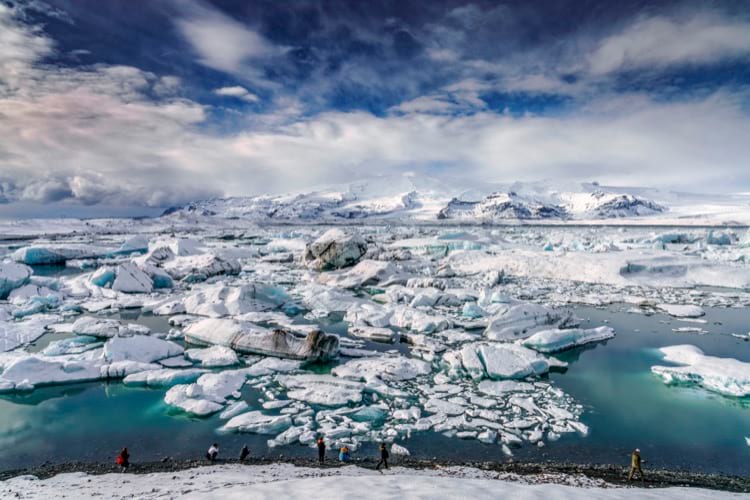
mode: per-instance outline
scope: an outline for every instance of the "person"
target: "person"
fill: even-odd
[[[247,457],[249,456],[250,452],[249,448],[248,448],[247,444],[244,444],[241,450],[239,458],[240,462],[244,462]]]
[[[385,469],[389,469],[387,461],[389,457],[389,453],[385,444],[386,443],[381,443],[380,446],[380,460],[376,466],[376,470],[380,470],[380,466],[383,465],[385,466]]]
[[[127,448],[123,446],[123,448],[118,455],[116,459],[116,463],[121,467],[121,472],[126,472],[129,466],[129,453]]]
[[[219,451],[219,446],[217,443],[213,443],[208,450],[206,454],[206,458],[211,462],[215,461],[218,455]]]
[[[324,441],[322,437],[319,437],[317,441],[318,457],[320,466],[321,465],[323,465],[325,457],[325,452],[326,446]]]
[[[631,464],[628,479],[630,482],[633,478],[635,473],[638,472],[641,481],[644,481],[644,477],[641,465],[643,461],[640,454],[640,449],[636,448],[632,453],[631,458]]]
[[[347,446],[343,446],[340,450],[339,457],[339,461],[342,462],[348,462],[350,459],[350,454],[349,449]]]

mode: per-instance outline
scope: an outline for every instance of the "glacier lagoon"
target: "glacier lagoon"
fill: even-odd
[[[692,387],[666,385],[649,371],[652,365],[661,363],[656,348],[682,341],[700,346],[708,354],[750,361],[750,343],[731,336],[731,332],[744,331],[750,314],[747,309],[710,308],[705,311],[711,334],[682,334],[671,331],[682,322],[660,313],[649,316],[624,312],[626,305],[612,305],[605,308],[577,307],[574,312],[593,326],[606,320],[619,334],[605,343],[569,350],[555,356],[569,363],[567,370],[551,373],[548,378],[585,407],[581,419],[590,429],[588,436],[568,435],[541,448],[527,445],[513,450],[516,461],[568,461],[580,463],[627,463],[630,450],[639,445],[650,467],[736,474],[745,474],[748,449],[743,436],[750,434],[750,399],[723,397]],[[32,392],[0,397],[0,446],[13,452],[0,456],[0,468],[5,470],[68,461],[110,461],[119,447],[128,446],[137,461],[158,460],[164,457],[200,458],[208,442],[220,441],[223,457],[233,457],[246,442],[255,456],[313,456],[315,450],[295,444],[270,449],[265,445],[268,437],[251,434],[216,434],[223,421],[216,415],[206,418],[192,417],[163,403],[163,390],[127,386],[114,381],[43,387]],[[457,460],[507,460],[497,445],[446,437],[436,432],[418,432],[401,442],[415,457]],[[166,320],[133,310],[125,312],[122,317],[154,328],[165,327]],[[251,408],[260,409],[261,391],[245,387],[241,395]],[[354,456],[376,456],[376,445],[371,443],[356,452]],[[49,334],[38,341],[38,349],[60,334]],[[324,326],[330,331],[343,334],[340,322]],[[318,373],[330,370],[331,364],[313,367]],[[383,349],[383,344],[372,343],[372,347]]]
[[[330,441],[329,448],[354,439],[356,456],[373,455],[379,439],[400,443],[416,457],[461,460],[545,460],[625,464],[632,447],[641,447],[650,466],[743,474],[750,424],[747,398],[726,397],[696,385],[667,385],[650,370],[666,364],[657,348],[685,344],[701,348],[706,355],[750,361],[750,344],[730,334],[747,334],[750,279],[746,229],[731,229],[727,244],[716,244],[716,228],[609,227],[468,227],[338,226],[344,232],[360,234],[368,249],[360,264],[339,270],[315,270],[305,263],[305,250],[328,226],[294,226],[229,228],[191,221],[182,227],[148,225],[136,239],[117,231],[62,237],[51,243],[43,237],[7,247],[6,258],[29,245],[93,244],[101,253],[54,266],[34,266],[31,281],[1,304],[7,325],[18,325],[48,314],[55,319],[43,335],[1,355],[4,368],[17,357],[43,355],[50,344],[75,337],[70,327],[82,315],[146,327],[125,332],[126,338],[153,336],[181,345],[184,327],[207,316],[306,333],[312,325],[341,337],[341,355],[336,362],[292,367],[290,373],[258,370],[259,356],[241,356],[242,364],[209,369],[212,373],[252,370],[239,391],[218,399],[223,412],[246,400],[239,413],[256,419],[291,414],[295,424],[282,433],[218,432],[232,417],[220,418],[221,410],[200,418],[164,400],[171,387],[146,388],[122,383],[122,374],[96,357],[109,338],[99,338],[90,358],[70,352],[62,355],[90,369],[106,368],[109,374],[99,381],[32,387],[16,377],[19,387],[0,396],[0,437],[16,454],[0,459],[2,469],[75,460],[110,461],[115,450],[128,445],[137,460],[200,457],[207,443],[220,440],[225,456],[233,456],[246,441],[257,455],[312,456],[304,434],[285,434],[290,430],[322,432]],[[487,349],[522,344],[534,331],[584,332],[611,327],[615,338],[556,353],[516,359],[506,357],[520,350]],[[132,262],[149,279],[171,273],[173,287],[131,291],[138,281],[126,283],[127,293],[93,278],[103,268],[115,277]],[[497,380],[509,360],[542,372],[515,386]],[[317,401],[330,387],[338,397],[351,397],[351,383],[361,402],[321,407]],[[355,369],[335,371],[370,358],[369,369],[391,363],[387,377],[367,371],[364,383]],[[383,335],[383,328],[402,338],[395,344],[375,342],[352,333]],[[161,367],[132,363],[125,370],[147,372]],[[485,358],[482,367],[471,365],[472,347]],[[386,422],[371,423],[372,414],[385,409]],[[180,368],[201,368],[181,358]],[[346,412],[362,407],[356,419]]]

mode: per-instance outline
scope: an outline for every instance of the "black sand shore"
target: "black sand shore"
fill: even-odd
[[[398,466],[419,469],[426,469],[453,466],[463,466],[501,473],[509,473],[521,475],[550,475],[542,482],[560,482],[563,475],[582,475],[592,479],[602,480],[613,485],[624,485],[649,488],[678,487],[676,486],[703,488],[746,493],[750,492],[750,477],[744,477],[671,470],[645,470],[646,476],[645,481],[627,482],[627,467],[618,465],[589,465],[558,463],[486,462],[461,462],[442,460],[429,460],[403,459],[398,462]],[[119,467],[113,464],[93,463],[65,463],[61,464],[44,464],[38,467],[6,471],[0,472],[0,481],[21,475],[33,475],[43,479],[62,473],[81,472],[92,474],[102,474],[119,472]],[[133,463],[128,470],[128,474],[143,474],[159,472],[172,472],[191,468],[211,465],[205,460],[175,460],[165,458],[157,462]],[[285,463],[307,467],[319,467],[316,460],[302,458],[252,458],[245,461],[246,465],[266,465],[274,463]],[[354,460],[348,463],[367,468],[374,468],[376,461],[367,459],[363,460]],[[217,460],[214,465],[237,464],[238,460]],[[341,466],[336,460],[330,460],[322,467],[333,468]]]

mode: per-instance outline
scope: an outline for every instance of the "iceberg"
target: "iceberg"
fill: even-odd
[[[750,363],[744,362],[731,358],[723,358],[705,355],[701,349],[692,345],[678,345],[660,348],[659,350],[664,356],[664,360],[681,366],[652,366],[651,371],[658,376],[667,384],[677,384],[694,385],[726,396],[737,397],[746,397],[750,395]]]
[[[3,300],[7,298],[11,291],[26,284],[29,280],[32,274],[31,268],[25,265],[12,262],[0,262],[0,300]]]
[[[462,367],[473,379],[489,378],[494,379],[517,379],[544,374],[549,371],[550,363],[547,359],[531,349],[517,344],[493,343],[468,343],[457,353]]]
[[[29,355],[18,358],[7,365],[0,378],[0,387],[6,392],[10,391],[33,390],[36,386],[71,383],[97,380],[102,378],[102,372],[99,364],[86,360],[52,358],[36,355]]]
[[[0,321],[0,352],[12,351],[22,345],[28,344],[35,341],[43,335],[47,326],[61,320],[60,316],[54,315],[35,315],[30,318],[20,321],[14,321],[10,320]]]
[[[398,273],[395,267],[391,262],[366,259],[361,261],[351,268],[338,274],[322,274],[319,280],[327,285],[341,288],[352,289],[373,286],[385,281],[393,282],[393,278]]]
[[[89,245],[57,245],[43,246],[35,245],[21,248],[11,254],[11,258],[17,262],[32,265],[44,265],[63,264],[69,260],[101,257],[111,253],[111,249],[99,248]]]
[[[523,341],[522,345],[543,353],[553,353],[595,342],[599,342],[613,338],[615,335],[614,330],[610,327],[602,326],[591,329],[554,329],[539,331]]]
[[[364,384],[327,375],[301,374],[303,375],[279,375],[276,379],[279,384],[287,389],[287,397],[293,399],[305,402],[309,404],[324,406],[343,406],[348,404],[361,402],[364,388]]]
[[[571,320],[571,315],[536,304],[519,303],[515,304],[499,304],[501,310],[493,315],[484,333],[489,340],[504,341],[512,341],[528,337],[541,327],[548,326],[560,326],[569,324]]]
[[[200,369],[183,369],[163,368],[165,369],[150,370],[128,375],[123,379],[123,383],[127,385],[131,385],[153,387],[170,387],[179,384],[189,384],[194,382],[207,371]]]
[[[289,331],[279,329],[271,330],[246,322],[239,322],[227,319],[204,319],[189,325],[184,331],[186,340],[199,345],[222,345],[244,354],[257,354],[308,361],[326,361],[334,358],[338,355],[339,347],[339,341],[338,336],[324,333],[319,330],[314,330],[308,333],[304,338],[300,337]]]
[[[125,337],[116,336],[111,338],[104,344],[103,357],[107,362],[115,362],[128,360],[149,363],[182,354],[184,349],[179,345],[172,342],[155,337],[140,335]]]
[[[232,315],[239,315],[251,312],[267,311],[281,305],[286,297],[279,288],[271,285],[251,285],[229,286],[219,283],[200,288],[186,297],[183,302],[185,313],[216,318]]]
[[[117,265],[116,276],[111,289],[125,293],[149,293],[153,291],[153,282],[149,275],[139,268],[132,262]]]
[[[200,363],[201,366],[207,368],[232,366],[239,364],[240,361],[235,351],[228,347],[220,345],[216,345],[211,347],[202,349],[188,349],[185,353],[185,357],[192,361]]]
[[[119,320],[102,318],[89,316],[85,316],[77,319],[73,324],[71,328],[72,333],[102,338],[111,338],[117,336],[146,335],[151,332],[147,327],[136,324],[123,325]]]
[[[230,419],[220,430],[224,432],[233,432],[231,431],[270,435],[277,434],[284,431],[292,425],[292,418],[286,415],[278,416],[267,415],[259,411],[251,411],[236,416]]]
[[[335,228],[327,231],[306,247],[304,259],[309,267],[322,271],[337,269],[356,264],[367,252],[367,243],[358,235],[345,233],[342,229]]]
[[[430,364],[422,360],[400,356],[381,356],[372,358],[356,359],[334,368],[331,372],[335,376],[352,380],[358,380],[370,382],[378,380],[387,381],[397,381],[410,380],[420,376],[429,374],[432,368]]]
[[[167,391],[164,400],[167,404],[180,408],[185,411],[200,416],[207,416],[224,408],[228,398],[239,398],[239,391],[245,383],[248,374],[242,370],[231,370],[214,373],[207,373],[200,376],[195,383],[184,385],[175,385]]]
[[[704,316],[705,312],[701,307],[693,305],[663,304],[658,304],[656,308],[674,317],[687,318],[696,318]]]

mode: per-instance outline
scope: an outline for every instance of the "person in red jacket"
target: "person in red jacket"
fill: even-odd
[[[121,472],[125,472],[129,466],[129,458],[130,456],[127,448],[125,446],[120,452],[116,458],[116,462],[121,468]]]

